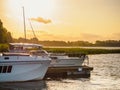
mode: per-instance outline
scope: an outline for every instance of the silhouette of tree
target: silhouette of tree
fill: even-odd
[[[1,20],[0,21],[0,43],[5,43],[12,42],[13,39],[12,38],[11,33],[7,31],[7,29],[3,27],[3,24]]]

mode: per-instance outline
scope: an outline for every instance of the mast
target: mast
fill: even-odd
[[[31,23],[30,19],[29,18],[29,23],[31,27],[34,37],[37,38],[35,34],[34,30]]]
[[[25,41],[26,43],[26,27],[25,20],[25,16],[24,7],[22,7],[23,9],[23,17],[24,27],[24,31]]]

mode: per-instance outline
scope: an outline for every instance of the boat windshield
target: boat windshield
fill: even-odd
[[[41,56],[48,55],[47,51],[43,50],[31,50],[30,53],[30,55],[34,55]]]

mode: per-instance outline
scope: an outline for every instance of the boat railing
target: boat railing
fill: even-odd
[[[2,53],[2,56],[31,56],[29,54],[25,53]]]

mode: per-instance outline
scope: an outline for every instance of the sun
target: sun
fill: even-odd
[[[38,16],[45,17],[50,17],[54,11],[55,9],[55,5],[56,5],[54,1],[52,0],[9,0],[9,7],[11,8],[9,8],[11,11],[12,12],[15,14],[15,12],[17,16],[19,9],[23,7],[23,5],[25,9],[25,13],[26,13],[28,17],[40,17]]]

